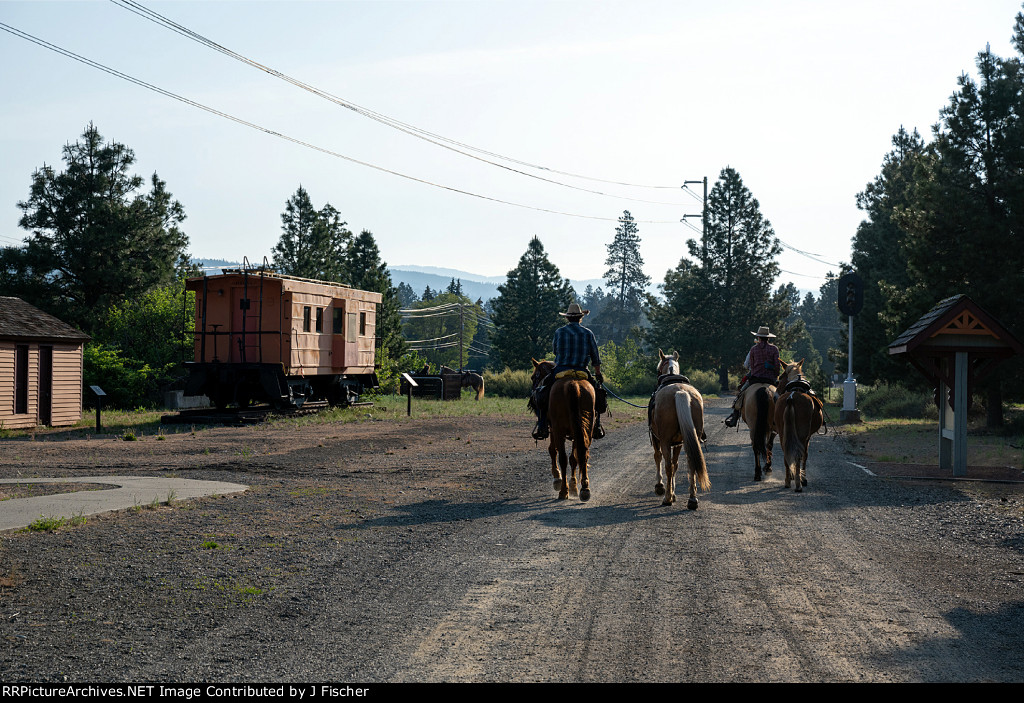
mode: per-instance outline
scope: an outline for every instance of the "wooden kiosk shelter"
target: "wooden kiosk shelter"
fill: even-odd
[[[998,322],[965,295],[956,295],[941,301],[889,345],[889,355],[905,355],[908,361],[931,381],[936,389],[936,402],[939,407],[939,464],[941,469],[952,469],[952,476],[965,476],[967,468],[967,413],[975,384],[990,373],[998,362],[1024,351],[1024,346]]]

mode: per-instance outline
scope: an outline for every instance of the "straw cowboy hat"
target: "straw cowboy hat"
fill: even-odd
[[[760,326],[757,332],[751,332],[755,337],[762,338],[776,338],[775,334],[770,333],[768,326]]]
[[[582,310],[576,302],[569,305],[567,312],[563,313],[559,311],[558,315],[565,317],[582,317],[589,314],[590,310]]]

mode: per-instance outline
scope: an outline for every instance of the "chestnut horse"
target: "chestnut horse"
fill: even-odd
[[[748,427],[755,461],[754,481],[762,481],[762,460],[764,463],[764,474],[772,472],[772,451],[776,432],[774,424],[776,386],[766,383],[751,384],[744,392],[742,417]]]
[[[567,371],[562,378],[556,378],[550,386],[547,418],[550,424],[549,449],[554,487],[559,491],[559,499],[567,499],[571,493],[576,496],[577,490],[576,470],[580,473],[578,494],[581,501],[588,501],[591,496],[589,485],[588,462],[595,412],[596,394],[584,371]],[[553,362],[532,360],[535,368],[532,378],[534,390],[554,369]],[[572,442],[571,452],[567,453],[565,447],[566,439]],[[571,483],[568,476],[570,466],[572,474]]]
[[[785,364],[779,384],[780,393],[775,406],[775,425],[783,452],[786,469],[785,487],[789,488],[795,482],[795,492],[800,492],[807,485],[806,468],[810,437],[820,429],[823,423],[823,405],[821,400],[810,392],[810,387],[802,373],[803,360],[789,364]]]
[[[675,501],[675,476],[681,451],[685,449],[688,470],[689,490],[688,508],[695,511],[698,506],[697,487],[706,492],[711,487],[701,441],[704,437],[703,400],[699,391],[681,379],[676,383],[672,377],[679,376],[678,351],[667,357],[659,350],[660,361],[658,367],[659,387],[652,398],[649,416],[649,427],[656,468],[656,479],[655,494],[665,496],[661,505],[672,505]],[[662,458],[664,458],[666,481],[662,480]],[[666,382],[661,383],[662,376]]]

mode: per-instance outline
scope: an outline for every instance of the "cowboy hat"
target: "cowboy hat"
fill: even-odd
[[[755,337],[762,338],[774,338],[777,336],[769,332],[769,326],[760,326],[757,332],[751,332]]]
[[[589,314],[590,310],[582,310],[576,302],[569,305],[567,312],[564,313],[560,312],[558,314],[564,317],[581,317]]]

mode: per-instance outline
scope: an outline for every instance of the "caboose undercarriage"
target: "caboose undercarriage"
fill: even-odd
[[[326,401],[332,405],[345,406],[358,401],[361,392],[378,386],[375,374],[349,375],[286,376],[281,364],[257,363],[186,362],[188,374],[185,391],[189,395],[206,395],[218,410],[233,404],[243,409],[253,404],[266,403],[280,410],[301,407],[307,400]]]

